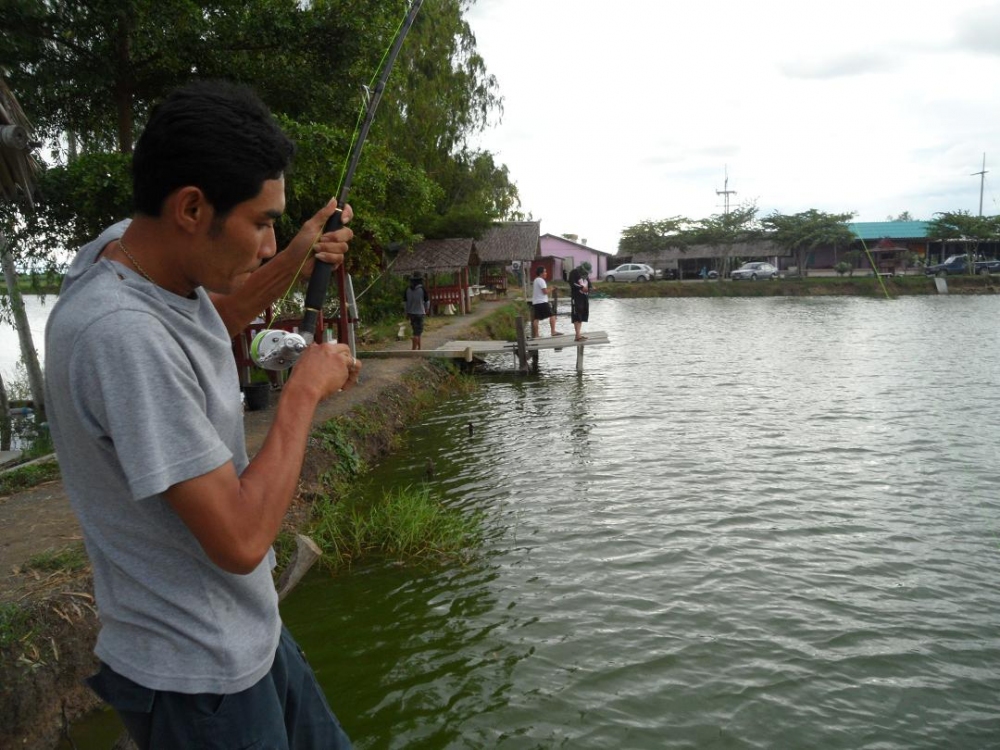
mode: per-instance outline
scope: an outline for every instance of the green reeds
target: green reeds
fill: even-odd
[[[311,535],[324,551],[324,561],[334,568],[347,566],[367,557],[380,556],[407,561],[425,561],[459,557],[482,539],[483,514],[448,507],[425,486],[409,486],[398,489],[386,491],[372,499],[354,495],[334,502],[329,496],[319,499],[315,506],[316,520],[310,531]]]

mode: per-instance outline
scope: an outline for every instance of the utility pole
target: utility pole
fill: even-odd
[[[983,165],[981,171],[975,173],[971,173],[971,176],[979,175],[981,177],[981,181],[979,205],[979,217],[982,217],[983,213],[983,203],[984,181],[987,170],[985,170],[985,151],[983,157]]]
[[[717,195],[724,195],[724,214],[728,216],[730,204],[729,195],[736,195],[736,190],[728,190],[728,165],[726,165],[725,172],[724,190],[720,191],[716,190]]]
[[[724,200],[724,218],[723,225],[728,238],[725,243],[727,247],[726,253],[721,260],[721,266],[717,269],[723,276],[727,274],[729,270],[731,261],[732,243],[731,229],[728,224],[728,216],[730,208],[730,195],[735,195],[736,191],[728,189],[728,165],[725,165],[725,173],[724,190],[720,191],[716,190],[716,195],[722,195]]]

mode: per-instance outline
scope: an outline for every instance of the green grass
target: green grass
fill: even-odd
[[[2,603],[0,607],[0,647],[6,647],[23,640],[29,636],[32,628],[30,618],[26,610],[16,603]]]
[[[530,318],[530,312],[524,301],[511,301],[485,318],[475,323],[472,327],[473,331],[481,333],[485,338],[490,339],[511,341],[516,340],[517,334],[516,320],[518,316],[527,322]]]
[[[758,282],[721,280],[699,281],[660,281],[644,283],[598,283],[596,290],[611,297],[622,298],[661,297],[707,297],[838,296],[884,297],[885,293],[877,278],[859,273],[854,276],[823,276],[795,277]],[[882,278],[889,296],[937,293],[933,279],[918,275]],[[995,282],[986,277],[948,277],[949,288],[956,293],[988,293]]]
[[[324,551],[327,563],[335,568],[345,567],[367,557],[380,556],[413,562],[460,557],[469,547],[477,544],[482,538],[483,514],[468,512],[446,506],[424,486],[408,487],[387,491],[371,500],[355,495],[338,500],[326,496],[315,503],[316,520],[309,533]]]
[[[54,460],[15,468],[0,474],[0,496],[9,495],[35,486],[44,482],[58,479],[60,475],[58,463]]]
[[[87,565],[88,561],[85,550],[82,544],[76,544],[57,550],[48,550],[35,554],[26,561],[25,568],[48,573],[61,571],[66,572],[75,572],[83,569]]]

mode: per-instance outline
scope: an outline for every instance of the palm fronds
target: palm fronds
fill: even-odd
[[[36,178],[40,168],[38,163],[32,154],[27,135],[30,129],[30,123],[7,84],[6,80],[0,75],[0,201],[25,201],[29,206],[33,206],[33,197]]]

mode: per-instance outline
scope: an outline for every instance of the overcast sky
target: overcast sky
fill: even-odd
[[[931,219],[936,211],[979,210],[980,172],[986,154],[983,214],[1000,214],[1000,1],[962,0],[704,0],[478,0],[467,16],[489,72],[496,77],[504,103],[503,121],[483,134],[476,144],[495,153],[519,188],[523,211],[541,222],[542,233],[576,233],[597,249],[615,253],[622,228],[641,222],[680,215],[699,220],[722,211],[727,168],[731,206],[754,200],[762,216],[776,210],[788,214],[813,208],[830,212],[856,212],[855,221],[880,221],[908,210],[915,219]]]

